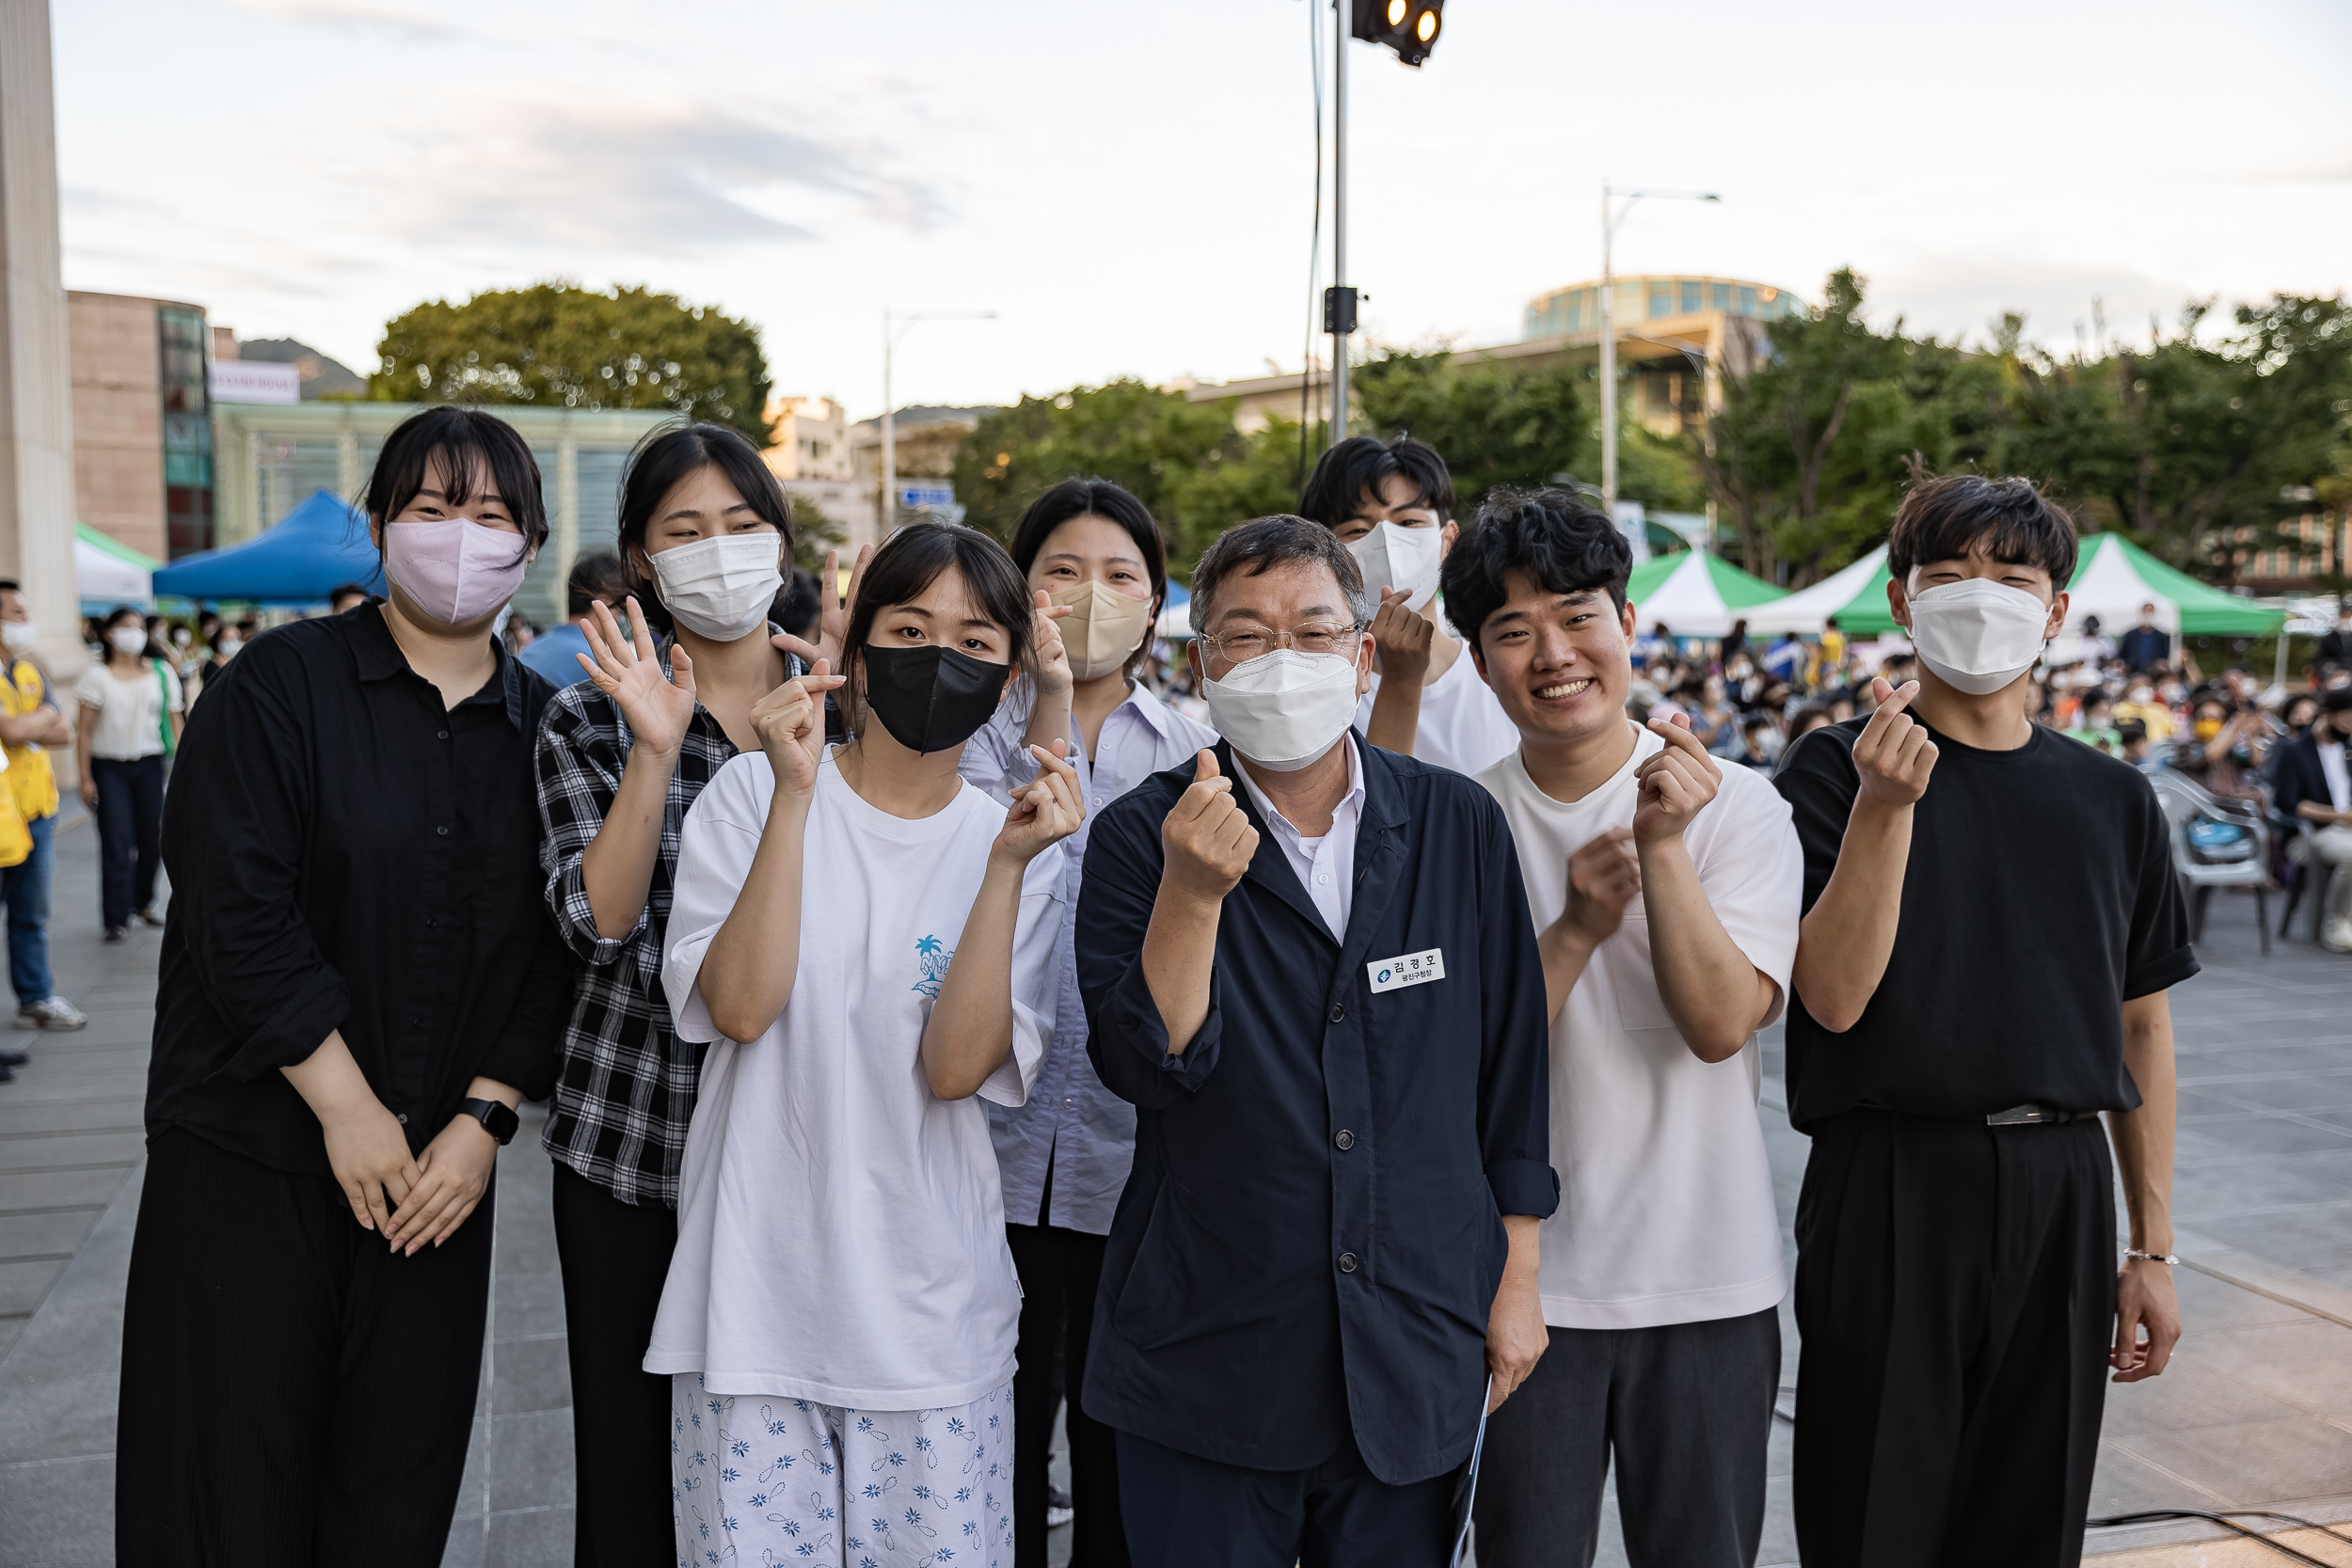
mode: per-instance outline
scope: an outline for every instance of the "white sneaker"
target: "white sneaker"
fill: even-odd
[[[62,997],[53,996],[21,1008],[15,1023],[16,1028],[62,1032],[83,1029],[88,1022],[87,1015]]]
[[[2323,944],[2328,951],[2339,953],[2352,953],[2352,918],[2330,918],[2324,925]]]

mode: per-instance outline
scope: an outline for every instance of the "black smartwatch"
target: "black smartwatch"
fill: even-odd
[[[491,1099],[469,1099],[462,1101],[459,1109],[461,1114],[476,1117],[500,1146],[506,1146],[519,1128],[518,1114],[501,1102]]]

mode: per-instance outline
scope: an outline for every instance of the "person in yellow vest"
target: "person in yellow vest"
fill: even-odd
[[[45,673],[30,655],[37,634],[17,581],[0,578],[0,645],[5,645],[6,679],[0,683],[0,743],[8,765],[0,787],[22,820],[31,845],[24,859],[0,870],[0,904],[7,920],[9,977],[20,1005],[16,1024],[19,1029],[81,1030],[87,1016],[53,990],[47,931],[54,862],[53,840],[59,798],[48,748],[72,742],[71,724],[50,693]],[[27,1057],[21,1050],[0,1050],[0,1071],[10,1075]]]

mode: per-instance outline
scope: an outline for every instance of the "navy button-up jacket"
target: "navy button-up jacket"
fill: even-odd
[[[1465,776],[1362,746],[1363,799],[1346,940],[1335,941],[1247,796],[1233,792],[1262,835],[1251,865],[1222,905],[1206,1021],[1183,1055],[1172,1055],[1139,958],[1163,868],[1162,822],[1195,773],[1190,765],[1155,775],[1105,810],[1092,829],[1074,934],[1093,1063],[1107,1085],[1138,1107],[1136,1158],[1109,1237],[1082,1399],[1088,1414],[1117,1428],[1213,1461],[1278,1471],[1309,1467],[1331,1456],[1350,1429],[1373,1474],[1398,1485],[1443,1473],[1468,1458],[1481,1410],[1486,1327],[1507,1252],[1502,1214],[1549,1216],[1559,1187],[1548,1159],[1548,1024],[1541,965],[1511,834],[1493,798]],[[1381,961],[1437,949],[1444,979],[1375,992]],[[1237,766],[1220,744],[1219,770],[1232,778]]]

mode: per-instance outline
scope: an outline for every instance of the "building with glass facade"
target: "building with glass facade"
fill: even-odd
[[[1805,307],[1794,294],[1774,286],[1738,279],[1704,277],[1645,275],[1615,277],[1614,317],[1620,331],[1640,331],[1644,323],[1710,315],[1734,315],[1765,322],[1802,313]],[[1532,301],[1525,309],[1523,339],[1534,340],[1597,332],[1600,323],[1599,282],[1594,280],[1556,289]]]
[[[387,434],[425,404],[320,400],[294,404],[215,404],[211,412],[219,544],[230,545],[254,537],[319,488],[358,501]],[[564,618],[565,579],[580,554],[614,546],[617,537],[620,480],[628,453],[646,434],[675,418],[664,410],[576,410],[498,404],[486,409],[521,432],[540,466],[551,533],[515,600],[516,610],[543,628]]]
[[[67,296],[76,515],[80,520],[144,555],[167,560],[215,544],[212,436],[206,358],[209,330],[202,307],[137,296],[72,292]]]

